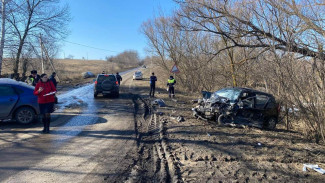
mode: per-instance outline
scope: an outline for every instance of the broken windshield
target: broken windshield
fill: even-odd
[[[212,97],[217,98],[218,98],[218,96],[227,98],[228,100],[229,98],[230,103],[235,103],[235,102],[238,98],[241,92],[241,90],[240,89],[226,88],[224,89],[222,89],[217,91],[213,93]]]

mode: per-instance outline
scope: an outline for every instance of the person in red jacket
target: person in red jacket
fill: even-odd
[[[43,133],[49,133],[50,121],[50,114],[54,112],[54,108],[55,96],[56,89],[53,83],[49,80],[47,75],[46,74],[42,74],[41,76],[41,80],[36,84],[34,92],[34,95],[38,96],[38,101],[41,115],[43,115],[42,118],[43,116],[42,120],[44,125]]]

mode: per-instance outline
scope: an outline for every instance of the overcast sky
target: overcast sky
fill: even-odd
[[[62,58],[65,56],[72,55],[77,59],[81,59],[82,57],[90,59],[103,59],[107,56],[113,56],[125,50],[137,50],[141,57],[147,56],[145,52],[146,42],[145,36],[140,32],[141,24],[145,21],[153,18],[158,15],[161,10],[166,14],[170,14],[178,6],[171,0],[90,0],[63,0],[62,3],[68,3],[70,7],[72,19],[70,26],[71,33],[64,44],[58,57]],[[98,49],[94,49],[89,47],[100,48]]]

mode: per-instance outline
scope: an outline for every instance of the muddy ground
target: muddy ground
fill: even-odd
[[[161,89],[158,89],[156,97],[162,99],[166,102],[167,107],[151,106],[152,99],[148,99],[148,94],[142,94],[145,109],[142,113],[144,118],[140,119],[138,125],[140,133],[140,159],[135,169],[143,176],[138,177],[137,182],[145,182],[153,180],[160,182],[173,182],[177,181],[182,182],[324,182],[325,178],[324,176],[312,170],[307,172],[302,171],[304,163],[316,164],[325,169],[325,149],[323,144],[318,144],[305,140],[302,134],[298,132],[285,130],[284,124],[278,124],[276,131],[268,131],[255,128],[235,128],[219,126],[213,122],[198,120],[192,117],[191,108],[195,106],[189,101],[192,97],[178,92],[176,100],[169,99],[167,93],[163,88],[164,83],[159,77]],[[185,122],[177,122],[176,117],[181,116],[185,117]],[[136,85],[145,87],[147,83],[138,81]],[[149,77],[151,70],[147,70],[144,75]]]

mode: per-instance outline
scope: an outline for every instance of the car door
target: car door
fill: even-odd
[[[13,88],[9,85],[0,85],[0,118],[4,118],[9,116],[11,111],[12,111],[18,101],[19,97],[18,95]]]
[[[239,100],[241,104],[241,106],[238,112],[238,115],[239,121],[246,123],[249,123],[252,118],[253,120],[254,116],[255,97],[255,93],[250,92],[246,91],[242,94],[242,95]]]
[[[267,111],[266,110],[266,106],[271,97],[268,96],[263,94],[257,93],[255,98],[254,115],[253,120],[256,122],[263,122],[264,119]]]

